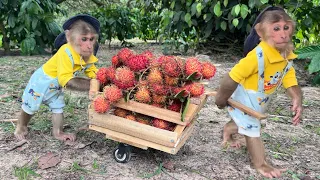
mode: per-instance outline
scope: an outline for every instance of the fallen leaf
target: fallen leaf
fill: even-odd
[[[57,154],[52,154],[54,153],[50,152],[45,155],[40,157],[38,161],[38,167],[42,168],[40,169],[45,169],[56,166],[57,164],[61,162],[61,160]]]

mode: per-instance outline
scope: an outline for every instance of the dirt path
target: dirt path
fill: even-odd
[[[134,149],[134,155],[129,163],[124,164],[116,163],[112,156],[112,152],[117,146],[117,142],[106,139],[104,135],[100,133],[83,129],[87,123],[87,106],[89,102],[86,95],[66,91],[66,101],[68,105],[65,109],[65,115],[68,126],[65,127],[67,131],[77,132],[77,146],[68,146],[53,139],[50,132],[51,128],[50,113],[46,107],[41,108],[40,113],[36,114],[30,125],[29,141],[21,147],[10,151],[8,149],[14,147],[16,142],[12,135],[14,127],[11,123],[0,123],[0,179],[16,179],[24,174],[33,179],[87,179],[132,180],[145,178],[158,180],[185,179],[201,180],[206,179],[264,179],[250,167],[250,162],[245,148],[238,150],[220,148],[222,126],[229,120],[226,110],[219,110],[214,104],[214,98],[209,98],[206,104],[199,113],[194,131],[186,143],[175,156],[159,151],[151,149],[146,150]],[[263,121],[263,131],[262,136],[265,143],[268,161],[277,166],[285,167],[289,170],[279,179],[294,179],[303,178],[320,179],[320,88],[310,87],[306,81],[307,75],[301,70],[303,66],[299,62],[300,66],[297,71],[298,78],[305,83],[303,88],[305,109],[302,124],[294,127],[291,123],[289,108],[290,100],[283,92],[279,92],[269,107],[270,118]],[[18,56],[0,58],[0,115],[0,119],[16,118],[19,108],[21,94],[32,72],[49,58],[47,57],[27,57]],[[219,64],[217,74],[210,82],[209,87],[217,88],[219,80],[234,64],[236,57],[225,54],[211,55],[212,62]],[[57,166],[43,170],[37,167],[38,158],[48,153],[52,152],[59,155],[62,160]],[[119,49],[102,48],[98,55],[100,59],[100,65],[106,65],[111,58]],[[162,52],[157,46],[141,45],[134,49],[139,52],[148,49],[156,53]],[[42,175],[38,177],[32,173]]]

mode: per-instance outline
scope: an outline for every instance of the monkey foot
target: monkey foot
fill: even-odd
[[[256,168],[259,173],[268,178],[277,178],[281,176],[282,172],[286,171],[286,169],[278,169],[271,166],[265,163],[261,166],[262,167]]]
[[[231,147],[237,149],[241,148],[242,144],[240,141],[231,139],[226,141],[224,140],[221,144],[221,145],[224,149],[225,148]]]
[[[22,140],[26,139],[26,137],[28,133],[28,128],[26,126],[20,127],[18,125],[14,133],[14,134],[17,140],[21,141]]]
[[[58,134],[54,134],[54,137],[59,140],[62,141],[69,141],[73,142],[77,139],[76,138],[75,134],[69,133],[60,133]]]

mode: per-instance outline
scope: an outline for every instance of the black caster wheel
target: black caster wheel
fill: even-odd
[[[126,163],[130,161],[131,157],[131,146],[126,144],[120,143],[117,148],[113,151],[113,155],[115,160],[120,163]]]

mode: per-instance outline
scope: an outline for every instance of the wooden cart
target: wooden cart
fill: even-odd
[[[152,148],[172,154],[176,154],[185,143],[190,136],[194,128],[196,116],[207,100],[207,96],[203,94],[200,98],[192,99],[189,105],[185,116],[185,120],[181,122],[181,113],[145,104],[130,100],[131,101],[126,102],[122,100],[114,105],[114,106],[138,113],[172,122],[176,124],[176,126],[173,131],[165,130],[148,125],[133,121],[108,113],[103,114],[95,112],[90,104],[88,110],[89,118],[89,129],[106,134],[106,138],[120,142],[119,146],[115,149],[113,154],[116,161],[123,163],[130,161],[131,157],[131,146],[137,147],[143,149]]]

